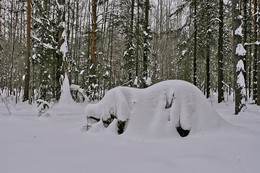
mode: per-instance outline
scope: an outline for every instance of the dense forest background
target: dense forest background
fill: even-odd
[[[223,102],[225,93],[235,93],[236,115],[249,99],[260,105],[260,49],[259,16],[260,4],[259,0],[158,0],[0,0],[0,88],[19,99],[30,102],[40,99],[48,102],[59,100],[63,78],[66,73],[72,86],[72,94],[75,100],[84,101],[78,94],[86,94],[90,100],[101,99],[107,90],[119,85],[143,88],[160,81],[172,79],[179,79],[191,82],[203,91],[207,98],[216,91],[218,95],[218,102]]]

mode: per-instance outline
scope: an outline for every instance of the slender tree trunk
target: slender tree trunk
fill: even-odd
[[[109,89],[113,88],[112,87],[112,83],[113,69],[113,43],[114,27],[114,17],[113,19],[111,14],[110,16],[110,21],[112,29],[111,27],[110,30],[110,61],[109,59],[110,69],[109,67],[110,71],[110,75],[109,84]],[[114,4],[113,6],[113,11],[114,9]]]
[[[130,68],[129,66],[128,78],[128,81],[132,81],[134,80],[133,77],[134,74],[133,73],[132,75],[133,71],[131,68],[135,69],[133,67],[133,58],[134,54],[133,49],[134,42],[133,38],[134,34],[133,31],[134,33],[134,10],[135,0],[132,0],[131,3],[131,9],[130,24],[130,36],[129,34],[130,38],[129,37],[130,45],[130,50],[127,51],[129,51],[129,55],[128,56],[129,60],[126,61],[131,63],[129,63]],[[132,84],[134,82],[131,82],[131,86]]]
[[[138,77],[139,71],[139,50],[140,44],[139,46],[140,42],[139,36],[140,34],[139,30],[140,24],[140,3],[139,5],[140,1],[141,0],[137,0],[137,17],[136,32],[136,63],[135,61],[136,65],[135,63],[136,67],[135,66],[136,70],[135,68],[136,71],[135,76]]]
[[[0,36],[2,36],[2,7],[0,7]],[[0,5],[2,2],[2,0],[0,0]]]
[[[247,4],[248,0],[243,0],[243,38],[242,42],[243,40],[243,45],[245,45],[246,42],[247,44],[247,32],[248,34],[247,27],[247,22],[248,18],[247,13]],[[244,72],[245,82],[246,86],[245,90],[246,88],[246,101],[247,99],[247,93],[248,89],[247,82],[247,66],[248,62],[247,64],[248,60],[248,50],[247,46],[245,46],[244,47],[246,51],[246,55],[245,55],[243,60],[244,64],[245,71]]]
[[[145,29],[144,42],[144,46],[143,63],[143,79],[146,80],[147,80],[148,74],[148,61],[149,45],[149,7],[150,5],[149,0],[146,0],[145,3]],[[145,81],[143,81],[143,86],[144,88],[148,86],[147,85]]]
[[[218,44],[218,103],[224,101],[224,96],[223,79],[223,43],[224,23],[223,7],[224,5],[223,0],[219,0],[219,27]]]
[[[23,101],[25,101],[29,100],[30,83],[30,49],[31,45],[30,47],[31,33],[31,0],[28,0],[27,3],[27,49],[26,64],[26,68],[25,83],[24,96]]]
[[[253,100],[257,101],[257,46],[258,45],[254,44],[253,61]],[[257,0],[254,0],[254,10],[253,14],[254,18],[253,16],[254,30],[254,41],[256,44],[257,38],[257,14],[256,16],[257,10]]]
[[[245,105],[245,94],[244,71],[244,66],[243,61],[245,54],[240,50],[244,49],[242,43],[242,37],[241,33],[238,32],[239,27],[241,27],[241,23],[242,21],[240,17],[239,18],[240,12],[239,5],[241,1],[239,0],[233,0],[232,3],[232,18],[233,24],[232,22],[233,39],[232,58],[234,62],[234,74],[235,102],[235,114],[237,115]]]
[[[196,17],[197,13],[197,0],[194,0],[194,48],[193,52],[194,50],[193,54],[194,52],[193,59],[193,83],[196,87],[197,85],[197,18],[196,20],[197,16]]]
[[[97,0],[92,0],[92,23],[91,40],[91,58],[90,75],[89,83],[90,85],[92,93],[93,91],[92,95],[92,98],[90,98],[94,101],[96,99],[95,95],[97,91],[96,84],[97,86],[97,73],[96,68],[97,64],[96,53],[96,48],[97,30]]]
[[[13,4],[13,0],[12,0],[11,5],[11,14],[9,19],[10,23],[9,30],[9,40],[12,40],[12,45],[11,60],[10,73],[9,90],[9,94],[12,94],[13,86],[13,69],[14,63],[13,65],[14,59],[14,42],[13,37],[14,39],[13,34],[13,10],[14,12],[13,7],[14,9]]]
[[[260,50],[260,45],[256,46],[258,47],[257,50],[257,105],[260,106],[260,54],[259,56]],[[260,40],[260,32],[259,34],[260,30],[260,13],[259,15],[260,11],[260,4],[258,1],[258,16],[257,14],[258,20],[257,26],[258,28],[258,43]]]
[[[79,1],[77,1],[76,4],[76,23],[75,32],[76,30],[75,35],[75,49],[74,54],[75,54],[74,58],[75,56],[75,61],[77,70],[75,70],[75,84],[79,85],[78,84],[78,80],[79,72],[78,74],[79,66],[79,57],[78,50],[80,50],[79,48],[80,44],[79,41],[80,43],[79,38],[80,40],[79,35],[80,34],[79,27],[80,29],[79,22],[79,18],[80,20],[79,13]]]
[[[248,56],[249,54],[248,59],[248,86],[249,98],[251,98],[252,94],[251,95],[252,91],[251,93],[252,87],[251,83],[252,79],[252,46],[249,46],[248,51]],[[248,32],[249,38],[249,43],[253,42],[252,35],[252,22],[249,22],[248,26],[249,30],[249,34]],[[252,0],[249,0],[249,15],[251,18],[252,14]]]
[[[211,54],[210,47],[210,33],[209,28],[210,30],[210,24],[208,20],[207,34],[207,38],[206,53],[206,98],[209,98],[210,96],[210,52]]]
[[[92,25],[91,40],[91,58],[94,64],[95,62],[96,64],[96,52],[95,54],[96,48],[96,42],[97,26],[97,2],[98,1],[94,0],[92,2]]]
[[[60,98],[61,92],[61,76],[66,73],[67,67],[66,61],[64,56],[60,50],[61,47],[65,40],[63,39],[62,34],[65,28],[64,27],[62,24],[64,21],[65,23],[65,10],[64,6],[65,4],[65,0],[58,0],[58,27],[59,25],[58,30],[57,39],[56,37],[58,44],[58,51],[57,51],[55,56],[57,61],[56,68],[56,100],[59,100]],[[62,6],[64,7],[59,7]]]

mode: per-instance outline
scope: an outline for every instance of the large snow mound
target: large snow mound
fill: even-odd
[[[95,104],[88,104],[85,110],[85,115],[87,118],[87,129],[92,132],[109,131],[109,132],[127,135],[132,134],[146,136],[164,136],[168,137],[179,136],[185,136],[200,133],[205,133],[210,131],[223,129],[222,127],[229,124],[219,116],[212,106],[197,87],[187,82],[178,80],[170,80],[168,81],[161,82],[145,89],[139,89],[127,87],[117,87],[107,92],[107,93],[101,101]]]

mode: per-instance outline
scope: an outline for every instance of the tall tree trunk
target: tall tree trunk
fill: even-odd
[[[245,55],[245,51],[242,44],[242,34],[240,30],[242,20],[240,16],[239,17],[240,13],[239,5],[241,1],[239,0],[233,0],[232,3],[232,19],[233,23],[232,24],[233,38],[232,57],[234,64],[234,74],[235,102],[235,114],[237,115],[245,105],[245,94],[244,71],[244,67],[243,60]]]
[[[223,7],[224,5],[223,0],[219,0],[219,27],[218,44],[218,103],[224,101],[224,96],[223,79],[223,45],[224,23]]]
[[[140,41],[139,37],[140,33],[139,29],[140,25],[140,3],[139,5],[140,1],[141,0],[137,0],[137,15],[136,30],[136,59],[135,66],[136,64],[135,70],[136,74],[135,72],[135,77],[138,77],[139,71],[139,53]]]
[[[26,64],[26,68],[25,83],[24,96],[23,101],[25,101],[29,100],[30,83],[30,49],[31,45],[30,47],[31,33],[31,0],[27,0],[27,49]]]
[[[2,7],[0,7],[0,36],[2,36]],[[2,2],[2,0],[0,0],[0,5]]]
[[[258,47],[257,50],[257,105],[260,106],[260,54],[259,56],[260,50],[260,45],[256,46]],[[260,32],[259,34],[260,30],[260,13],[259,15],[260,11],[260,4],[258,1],[258,16],[257,14],[258,20],[257,26],[258,28],[258,42],[260,42]]]
[[[197,85],[197,15],[196,17],[197,13],[197,0],[194,0],[194,48],[193,52],[194,50],[193,54],[194,52],[193,59],[193,83],[196,87]]]
[[[95,54],[96,48],[96,42],[97,26],[97,0],[93,0],[92,3],[92,25],[91,40],[91,58],[94,64],[95,62],[96,64],[96,52]]]
[[[244,46],[247,43],[247,32],[248,34],[247,27],[247,22],[248,18],[247,13],[247,4],[248,0],[243,0],[243,39],[242,41]],[[248,57],[249,53],[248,55],[248,50],[247,46],[245,46],[244,47],[246,51],[246,53],[243,60],[244,64],[245,71],[244,72],[245,82],[246,86],[245,90],[246,88],[246,96],[247,96],[247,92],[248,88],[247,83],[247,67]],[[247,101],[247,97],[246,98]]]
[[[134,62],[133,57],[134,55],[133,50],[134,42],[133,38],[134,34],[133,31],[134,33],[134,12],[135,0],[132,0],[131,3],[131,9],[130,24],[130,35],[129,42],[130,40],[130,45],[129,49],[130,47],[128,58],[128,60],[126,61],[130,62],[129,65],[130,66],[128,70],[129,70],[128,79],[129,81],[133,81],[130,84],[132,85],[134,79],[133,80],[133,75],[135,75],[131,73],[133,73],[132,67],[134,70],[133,65],[133,60]]]
[[[209,32],[210,26],[209,22],[208,20],[207,34],[207,38],[206,53],[206,98],[209,98],[210,96],[210,52],[211,54],[210,47],[210,30]]]
[[[248,59],[248,96],[250,99],[252,95],[251,93],[252,87],[251,82],[252,84],[252,46],[249,46],[248,49],[248,56],[249,54]],[[253,42],[252,31],[252,22],[250,22],[248,23],[249,33],[248,31],[249,39],[249,43]],[[249,0],[249,15],[251,19],[252,13],[252,0]]]
[[[89,82],[92,94],[92,96],[91,100],[94,101],[96,99],[95,95],[97,91],[97,87],[96,89],[97,83],[97,73],[96,69],[97,65],[96,52],[97,51],[96,48],[97,30],[97,0],[92,0],[92,23],[91,40],[91,58],[90,75]]]
[[[9,20],[10,20],[9,33],[9,39],[12,40],[12,45],[11,60],[10,73],[9,90],[9,94],[12,94],[13,88],[13,70],[14,66],[13,68],[14,64],[14,43],[13,28],[13,10],[14,12],[13,7],[14,9],[13,4],[14,4],[13,0],[12,0],[11,5],[11,14]]]
[[[211,49],[210,44],[211,37],[210,20],[210,7],[209,0],[207,0],[206,13],[207,17],[206,15],[206,22],[207,26],[206,37],[207,35],[206,40],[207,38],[206,43],[206,98],[209,98],[210,96],[210,60],[211,52],[210,47]]]
[[[109,34],[110,34],[109,36],[110,42],[109,40],[110,48],[110,56],[109,63],[110,67],[109,68],[110,72],[109,83],[109,89],[113,88],[112,87],[112,83],[113,71],[114,73],[113,68],[113,45],[114,41],[113,43],[114,27],[114,16],[113,18],[111,13],[110,16],[110,20],[111,26]],[[114,9],[114,4],[113,6],[113,11]]]
[[[254,44],[253,61],[253,100],[257,101],[257,46],[258,45]],[[254,34],[254,41],[256,44],[257,40],[257,14],[256,16],[257,10],[257,0],[254,0],[254,7],[253,14],[254,18],[253,16]]]
[[[58,51],[57,51],[55,56],[57,61],[56,68],[56,100],[58,100],[60,99],[61,91],[61,76],[66,73],[67,67],[66,61],[65,58],[66,58],[61,51],[61,47],[65,40],[64,39],[62,36],[63,32],[65,28],[64,29],[63,21],[65,24],[65,9],[64,4],[65,6],[65,0],[58,0],[58,27],[59,25],[58,30],[57,39],[56,37],[58,44]]]
[[[147,80],[148,74],[148,61],[149,45],[149,7],[150,5],[149,0],[146,0],[145,3],[145,30],[144,41],[144,45],[143,62],[143,80],[146,80],[144,81],[143,82],[143,86],[144,88],[148,86],[147,85],[145,81]]]

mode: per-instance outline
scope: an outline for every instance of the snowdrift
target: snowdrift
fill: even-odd
[[[104,98],[99,103],[93,104],[88,104],[85,110],[85,115],[87,118],[87,130],[94,132],[103,131],[127,135],[132,134],[136,135],[149,136],[173,137],[182,136],[182,137],[198,133],[204,133],[215,130],[227,125],[227,122],[221,118],[206,99],[199,89],[193,85],[187,82],[178,80],[170,80],[168,81],[161,82],[145,89],[139,89],[127,87],[117,87],[108,91]]]

